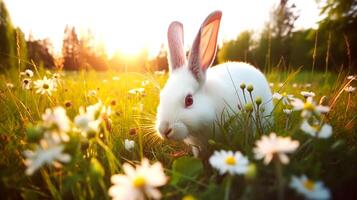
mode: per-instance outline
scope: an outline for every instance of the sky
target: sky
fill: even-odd
[[[165,0],[128,0],[124,1],[120,0],[4,0],[12,19],[14,25],[20,27],[27,37],[31,32],[35,39],[50,38],[57,53],[61,51],[64,29],[67,24],[75,26],[79,34],[85,33],[89,28],[94,35],[98,43],[103,43],[110,55],[117,51],[130,55],[136,54],[143,48],[148,48],[150,57],[156,55],[161,45],[167,43],[167,29],[170,23],[175,20],[182,22],[184,26],[185,47],[189,48],[201,24],[207,15],[215,10],[221,10],[223,13],[218,41],[221,43],[226,40],[233,39],[242,31],[247,30],[258,32],[268,20],[273,6],[278,4],[280,0],[181,0],[177,1]],[[314,0],[291,0],[298,8],[300,16],[296,23],[297,28],[317,27],[316,22],[320,19],[318,7]]]

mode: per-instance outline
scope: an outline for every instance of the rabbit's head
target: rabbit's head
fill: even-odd
[[[160,103],[157,110],[156,128],[162,137],[166,139],[172,139],[179,140],[187,138],[190,134],[194,134],[201,130],[203,126],[211,125],[215,118],[214,103],[211,97],[207,96],[204,91],[209,86],[205,85],[206,74],[206,70],[210,67],[214,60],[217,47],[217,38],[222,13],[217,10],[208,16],[201,26],[193,44],[187,60],[184,49],[183,36],[183,25],[179,22],[172,22],[168,29],[169,65],[170,71],[170,75],[166,84],[160,94]]]

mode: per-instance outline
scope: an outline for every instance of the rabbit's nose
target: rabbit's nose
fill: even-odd
[[[158,129],[159,133],[165,138],[168,138],[169,134],[172,132],[172,128],[169,126],[169,122],[165,121],[161,121],[163,122],[160,122]]]

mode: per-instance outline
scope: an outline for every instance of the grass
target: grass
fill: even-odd
[[[260,130],[262,134],[268,134],[273,131],[282,136],[288,136],[300,142],[300,148],[290,156],[291,162],[281,169],[281,180],[277,181],[274,165],[264,165],[261,161],[254,159],[253,149],[256,141],[260,138],[251,127],[247,128],[245,118],[239,114],[219,125],[223,133],[228,136],[224,142],[211,138],[209,150],[238,150],[248,157],[252,164],[249,173],[243,176],[221,176],[206,161],[193,158],[189,147],[179,142],[169,142],[161,140],[155,132],[154,124],[159,92],[167,79],[167,75],[107,72],[65,72],[56,91],[51,96],[36,94],[34,90],[23,90],[18,72],[9,71],[1,75],[0,84],[0,149],[2,156],[0,156],[0,187],[3,196],[9,199],[23,198],[28,199],[109,199],[107,189],[111,186],[110,177],[115,174],[122,173],[122,163],[136,164],[144,157],[149,158],[151,162],[159,161],[164,165],[166,175],[170,177],[170,181],[160,189],[164,199],[190,199],[221,199],[225,196],[230,199],[246,198],[253,199],[277,198],[278,184],[282,184],[282,193],[288,198],[302,198],[288,186],[291,176],[305,174],[314,180],[322,180],[331,191],[334,198],[346,198],[356,194],[353,188],[357,180],[356,119],[357,114],[356,95],[342,91],[348,80],[344,74],[310,72],[284,73],[276,71],[267,75],[270,82],[274,83],[273,91],[285,92],[301,98],[300,91],[312,91],[316,93],[315,101],[333,106],[328,115],[324,116],[323,121],[333,126],[333,136],[328,139],[317,139],[308,136],[299,129],[301,118],[299,112],[291,114],[288,129],[286,125],[286,116],[282,111],[283,105],[279,103],[274,111],[274,124],[270,129]],[[32,176],[26,176],[23,152],[36,144],[36,126],[42,121],[41,117],[47,108],[63,106],[72,121],[78,113],[80,107],[95,104],[100,100],[111,108],[113,113],[110,117],[110,128],[104,127],[100,133],[90,137],[84,138],[72,133],[65,149],[72,157],[72,161],[59,169],[47,166],[43,167]],[[127,151],[124,147],[124,139],[134,140],[136,145],[133,151]],[[52,76],[40,69],[32,80],[42,79],[43,75]],[[144,93],[132,94],[128,91],[135,88],[144,88]],[[14,83],[14,88],[7,87],[5,83]],[[90,96],[91,90],[96,91],[96,95]],[[119,80],[112,79],[119,76]],[[142,82],[149,80],[148,84]]]

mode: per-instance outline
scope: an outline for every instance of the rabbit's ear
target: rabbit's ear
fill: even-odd
[[[222,14],[221,11],[215,11],[209,15],[203,23],[195,39],[191,49],[189,57],[188,66],[194,75],[196,79],[200,82],[204,82],[205,78],[205,74],[208,67],[210,67],[214,60],[216,52],[217,46],[217,40],[219,28],[220,23]]]
[[[177,68],[184,66],[186,63],[186,57],[184,49],[183,30],[183,25],[179,22],[176,21],[171,23],[168,29],[168,39],[169,53],[170,67],[170,71],[172,71]]]

